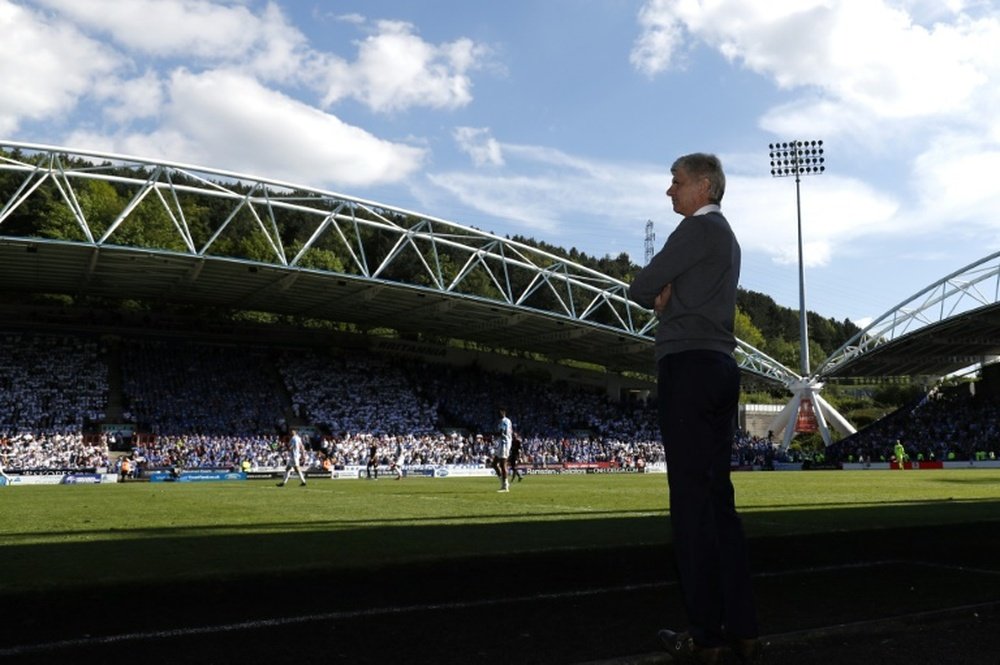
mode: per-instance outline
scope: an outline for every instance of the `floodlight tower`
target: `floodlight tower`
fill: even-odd
[[[823,142],[813,140],[769,144],[771,173],[775,177],[795,176],[798,238],[799,290],[800,320],[801,366],[801,376],[808,376],[810,372],[807,318],[806,309],[801,212],[800,175],[818,175],[825,172]]]
[[[795,431],[820,432],[825,444],[830,445],[832,440],[827,423],[829,419],[840,432],[847,434],[854,431],[853,426],[818,394],[824,385],[810,375],[809,346],[805,290],[801,210],[800,178],[804,175],[819,175],[825,171],[825,160],[822,140],[796,141],[769,144],[771,173],[775,177],[795,177],[798,239],[801,378],[788,386],[794,396],[772,423],[771,429],[776,432],[784,429],[784,449],[788,448]]]

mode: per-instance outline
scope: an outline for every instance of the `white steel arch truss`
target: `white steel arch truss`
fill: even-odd
[[[371,281],[373,287],[386,282],[453,296],[492,300],[503,305],[563,319],[577,326],[611,329],[632,343],[651,344],[657,323],[654,314],[629,300],[625,283],[567,259],[506,238],[438,218],[334,192],[222,170],[116,154],[29,143],[0,141],[0,174],[9,186],[0,189],[0,239],[17,236],[16,215],[29,213],[36,200],[49,196],[70,220],[61,237],[45,241],[90,246],[96,253],[104,247],[135,246],[161,255],[179,254],[204,260],[223,259],[288,270],[318,270]],[[742,369],[787,386],[801,377],[751,346],[739,341],[736,355]],[[250,238],[253,254],[233,255],[234,247]]]
[[[950,274],[918,292],[877,318],[829,356],[825,363],[816,370],[816,374],[821,376],[830,375],[845,363],[875,349],[928,326],[972,310],[1000,304],[1000,252],[995,252]]]

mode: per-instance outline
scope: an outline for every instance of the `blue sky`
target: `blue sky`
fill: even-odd
[[[794,139],[823,139],[828,171],[801,181],[808,307],[825,316],[865,323],[931,283],[1000,247],[1000,117],[992,109],[1000,108],[1000,5],[974,0],[603,0],[411,1],[0,0],[0,86],[0,139],[35,142],[163,159],[257,175],[367,198],[504,235],[520,234],[596,255],[627,253],[642,263],[646,220],[653,220],[658,247],[678,222],[664,194],[673,158],[692,151],[715,152],[726,166],[729,183],[723,206],[744,247],[743,287],[768,294],[785,306],[798,307],[795,185],[769,175],[768,143]]]

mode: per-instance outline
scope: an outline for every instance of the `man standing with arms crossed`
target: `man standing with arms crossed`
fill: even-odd
[[[671,656],[682,662],[720,663],[725,649],[730,647],[742,663],[760,663],[761,653],[744,532],[735,507],[734,491],[730,478],[730,460],[737,419],[740,384],[739,369],[733,357],[735,346],[734,322],[742,250],[719,206],[725,190],[725,176],[717,156],[698,153],[678,158],[671,167],[672,179],[666,194],[671,198],[673,210],[684,217],[662,248],[635,277],[628,294],[637,304],[654,310],[660,320],[654,345],[658,374],[658,415],[667,464],[673,545],[688,624],[687,631],[663,629],[657,634]]]

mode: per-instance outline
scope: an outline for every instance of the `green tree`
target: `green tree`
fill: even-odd
[[[312,248],[301,257],[298,265],[304,268],[308,268],[340,273],[344,272],[344,263],[341,258],[337,253],[328,249]]]
[[[797,343],[793,343],[780,336],[772,337],[765,336],[765,342],[762,349],[765,353],[789,368],[797,371],[800,363]]]
[[[248,207],[243,207],[232,218],[209,250],[210,254],[216,256],[227,256],[267,263],[275,263],[277,258],[268,235],[262,228],[254,214]],[[222,221],[216,220],[215,226],[221,225]]]
[[[748,315],[739,308],[737,308],[735,318],[735,333],[737,337],[754,347],[763,350],[764,342],[765,341],[763,333],[756,327]]]

